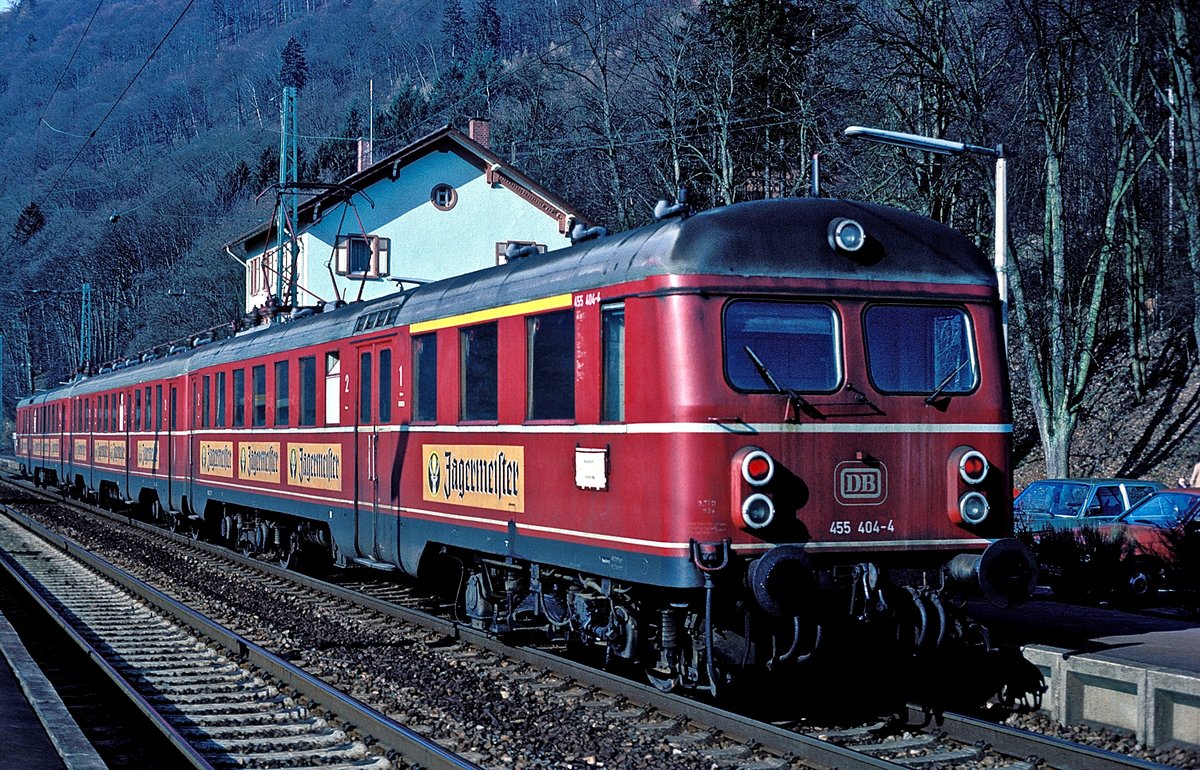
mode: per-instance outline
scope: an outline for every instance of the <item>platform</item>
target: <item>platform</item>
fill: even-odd
[[[69,713],[51,684],[31,657],[7,619],[0,614],[0,763],[7,767],[24,767],[55,770],[102,770],[107,767]]]
[[[1181,745],[1200,749],[1200,620],[1156,610],[1151,614],[1126,612],[1113,608],[1075,605],[1037,598],[1016,611],[1001,611],[981,605],[972,605],[972,614],[991,629],[993,644],[1019,645],[1026,660],[1038,667],[1048,686],[1040,706],[1062,723],[1090,723],[1133,733],[1146,746]]]

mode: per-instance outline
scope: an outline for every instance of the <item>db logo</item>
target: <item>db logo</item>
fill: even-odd
[[[835,497],[841,505],[878,505],[884,502],[887,496],[887,468],[881,463],[867,464],[858,460],[839,463],[835,470]]]

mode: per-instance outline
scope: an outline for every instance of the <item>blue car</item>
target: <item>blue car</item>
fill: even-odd
[[[1014,524],[1017,531],[1071,530],[1083,527],[1096,527],[1108,524],[1151,493],[1166,486],[1160,482],[1117,478],[1082,478],[1078,479],[1049,479],[1034,482],[1021,492],[1014,502]]]

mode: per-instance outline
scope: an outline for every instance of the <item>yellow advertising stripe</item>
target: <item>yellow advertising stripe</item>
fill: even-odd
[[[411,324],[409,332],[415,334],[450,327],[478,323],[512,316],[571,307],[573,295],[569,293],[536,300],[527,301],[496,308],[492,308]]]

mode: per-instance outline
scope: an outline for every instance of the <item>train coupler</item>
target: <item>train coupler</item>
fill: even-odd
[[[701,542],[694,540],[690,541],[691,559],[698,569],[706,573],[718,571],[725,568],[730,563],[732,550],[730,538],[719,542]]]

